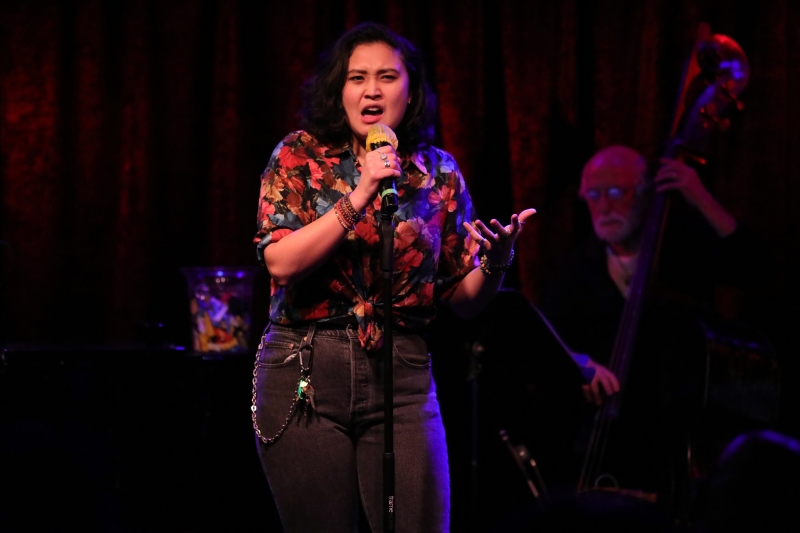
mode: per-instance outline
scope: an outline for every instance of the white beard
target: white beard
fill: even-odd
[[[612,214],[593,221],[594,230],[600,240],[612,244],[622,244],[628,241],[632,237],[635,227],[639,224],[634,224],[632,220],[627,219],[619,215]],[[616,222],[617,224],[607,226],[603,223]]]

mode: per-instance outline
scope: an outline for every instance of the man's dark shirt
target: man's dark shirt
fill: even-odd
[[[756,261],[762,258],[755,251],[754,240],[743,227],[726,238],[720,238],[700,214],[684,205],[674,207],[665,232],[659,262],[644,310],[628,381],[623,385],[622,406],[623,425],[615,432],[623,446],[616,449],[628,472],[628,481],[635,487],[660,491],[669,472],[653,472],[652,465],[663,466],[668,440],[681,434],[680,426],[684,428],[693,422],[688,418],[699,409],[699,397],[703,383],[704,345],[703,331],[698,326],[698,319],[713,313],[715,285],[748,286],[754,275]],[[545,295],[539,306],[569,347],[604,365],[608,364],[625,304],[625,299],[608,273],[606,245],[593,234],[588,241],[570,251],[555,270],[556,276],[546,287]]]
[[[745,228],[739,227],[729,237],[719,238],[701,215],[685,206],[683,210],[671,213],[645,313],[647,322],[652,322],[654,312],[677,313],[687,318],[713,313],[715,286],[749,287],[756,276],[757,261],[764,256],[756,252],[756,245],[753,238]],[[554,280],[546,284],[545,294],[539,306],[565,341],[573,350],[590,355],[593,359],[603,364],[608,362],[625,302],[624,298],[608,273],[607,264],[606,245],[592,233],[588,241],[570,251],[559,263]]]

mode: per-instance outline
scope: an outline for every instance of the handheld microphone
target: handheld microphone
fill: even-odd
[[[391,146],[396,150],[398,146],[398,141],[394,132],[387,126],[381,123],[377,123],[370,127],[366,141],[366,147],[368,151],[373,151],[382,146]],[[390,177],[382,180],[379,187],[381,199],[381,212],[391,214],[397,211],[398,207],[398,193],[396,189],[396,181],[394,177]]]

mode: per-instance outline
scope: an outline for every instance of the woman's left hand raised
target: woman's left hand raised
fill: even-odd
[[[465,222],[463,224],[473,240],[482,247],[488,260],[493,263],[506,263],[510,259],[514,244],[528,218],[537,212],[534,208],[528,208],[517,214],[512,215],[510,224],[505,226],[495,219],[490,220],[490,228],[478,219],[472,224]]]

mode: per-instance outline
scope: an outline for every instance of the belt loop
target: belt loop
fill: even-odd
[[[256,364],[259,361],[263,350],[263,348],[266,342],[266,337],[272,325],[271,321],[268,321],[263,331],[256,353]]]

